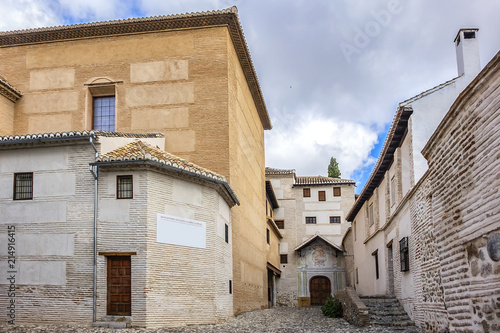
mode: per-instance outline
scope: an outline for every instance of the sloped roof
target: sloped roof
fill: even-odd
[[[295,182],[294,186],[301,186],[328,185],[338,185],[355,184],[355,181],[353,180],[344,179],[328,177],[320,176],[298,176],[295,178]]]
[[[342,252],[343,251],[341,247],[335,244],[322,236],[318,233],[314,234],[316,235],[311,236],[311,237],[300,244],[293,250],[298,251],[315,241],[315,240],[320,239],[327,243],[327,244],[331,246],[337,250]]]
[[[192,163],[188,162],[183,159],[139,140],[140,141],[133,142],[105,154],[101,155],[96,158],[96,162],[127,161],[148,159],[163,164],[171,166],[180,170],[184,170],[192,173],[201,175],[224,182],[226,182],[225,177]]]
[[[223,26],[227,26],[233,43],[257,109],[263,127],[267,130],[272,128],[270,119],[256,73],[237,13],[237,8],[234,6],[227,9],[201,12],[128,19],[50,27],[3,32],[0,32],[0,47],[6,47],[60,41],[121,35],[154,32],[177,29]]]
[[[1,95],[7,98],[13,102],[15,102],[22,96],[21,92],[16,89],[11,85],[2,77],[0,75],[0,95]]]
[[[179,157],[152,146],[142,141],[137,140],[110,152],[98,156],[95,163],[91,163],[91,165],[103,165],[139,162],[151,162],[160,167],[170,170],[176,171],[223,185],[234,203],[239,205],[239,202],[235,194],[224,177],[216,173],[195,164],[187,161]]]
[[[58,132],[30,134],[20,135],[0,136],[0,143],[7,143],[5,142],[17,143],[33,141],[54,140],[62,140],[70,138],[83,138],[100,136],[109,137],[143,138],[162,138],[165,136],[161,133],[128,133],[116,132],[94,131],[95,130],[88,131],[82,130],[84,131],[76,131]]]
[[[265,170],[265,174],[268,175],[293,175],[295,174],[295,170],[293,169],[277,169],[266,167]]]
[[[347,216],[346,220],[352,222],[363,205],[372,195],[375,189],[379,186],[383,179],[387,170],[391,167],[393,160],[395,151],[401,144],[407,132],[408,120],[413,112],[413,108],[404,106],[406,107],[399,107],[397,111],[381,152],[376,165],[371,174],[369,179],[354,204]]]
[[[274,190],[270,180],[267,180],[265,181],[266,185],[266,193],[269,198],[271,204],[273,209],[279,208],[279,206]]]

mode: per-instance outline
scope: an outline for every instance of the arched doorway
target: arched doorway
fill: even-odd
[[[331,295],[331,284],[330,279],[324,276],[316,276],[311,279],[309,285],[311,305],[324,305],[329,295]]]

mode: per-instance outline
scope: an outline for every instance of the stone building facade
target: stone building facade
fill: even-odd
[[[223,176],[237,194],[240,204],[231,209],[232,267],[233,314],[267,307],[268,259],[265,177],[264,152],[264,131],[272,127],[235,7],[226,10],[55,27],[0,33],[0,56],[3,60],[0,64],[0,135],[5,136],[90,130],[127,133],[162,133],[162,149]],[[117,137],[114,142],[125,141]]]
[[[500,224],[491,209],[487,193],[495,193],[496,163],[480,156],[493,156],[497,148],[489,142],[494,136],[493,124],[496,120],[498,111],[498,54],[478,76],[477,29],[461,29],[456,40],[459,77],[400,104],[375,169],[348,216],[348,220],[353,221],[352,230],[344,242],[353,244],[354,266],[350,274],[358,293],[364,295],[391,294],[396,296],[412,319],[428,332],[437,332],[445,328],[452,332],[486,332],[498,328],[498,275],[495,276],[495,263],[487,254],[488,239],[494,239]],[[437,109],[438,113],[426,118],[426,112]],[[468,84],[463,92],[457,91],[462,84]],[[422,169],[421,157],[429,164]],[[473,72],[464,75],[464,68]]]
[[[219,322],[232,317],[233,296],[229,288],[232,278],[232,242],[228,233],[231,227],[231,207],[237,204],[238,200],[223,177],[167,153],[155,147],[164,143],[162,135],[123,135],[92,131],[80,133],[63,133],[57,136],[3,137],[0,143],[2,193],[0,203],[3,227],[13,227],[14,260],[10,261],[2,253],[2,280],[14,275],[15,295],[7,298],[9,285],[2,283],[2,307],[8,308],[10,301],[15,300],[15,323],[27,322],[97,324],[122,318],[120,324],[153,327]],[[204,308],[204,316],[193,316],[191,312],[196,305]],[[105,151],[116,143],[131,142],[116,149]],[[7,237],[2,237],[1,244],[7,248]],[[8,262],[14,265],[14,270],[7,267]],[[94,285],[94,257],[96,273]]]
[[[342,237],[348,229],[350,224],[345,219],[347,213],[354,202],[354,181],[327,177],[301,177],[296,175],[294,170],[285,170],[266,168],[266,175],[270,180],[274,188],[279,207],[275,212],[275,220],[283,236],[280,242],[281,277],[278,284],[277,303],[281,305],[296,306],[305,306],[322,304],[327,296],[334,293],[345,286],[345,260],[341,245]]]

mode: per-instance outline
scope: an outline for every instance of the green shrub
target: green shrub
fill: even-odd
[[[343,315],[343,311],[341,302],[336,298],[334,298],[330,295],[327,300],[325,304],[321,308],[324,315],[331,318],[341,318]]]

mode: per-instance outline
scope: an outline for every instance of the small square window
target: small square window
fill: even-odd
[[[288,262],[288,255],[286,254],[280,254],[280,263],[283,264],[287,264]]]
[[[305,218],[306,220],[306,224],[316,224],[316,217],[307,217]]]
[[[280,229],[284,229],[284,220],[276,220],[275,222],[279,230]]]
[[[133,197],[133,180],[132,175],[125,175],[123,176],[117,176],[117,199],[132,199]]]
[[[333,195],[336,196],[334,197],[341,196],[341,188],[339,187],[334,187],[333,190]]]
[[[311,196],[310,192],[310,188],[304,188],[303,191],[303,197],[309,197]]]
[[[33,173],[14,173],[14,189],[13,200],[33,200]]]
[[[341,223],[341,217],[339,216],[330,216],[330,223]]]
[[[319,191],[318,193],[318,197],[319,201],[326,201],[326,195],[325,191]]]

